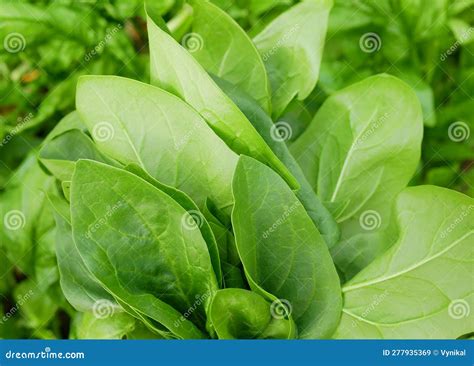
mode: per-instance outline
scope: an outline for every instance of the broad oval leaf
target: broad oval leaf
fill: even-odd
[[[318,79],[329,15],[333,0],[306,0],[294,6],[279,16],[263,29],[253,40],[263,59],[270,79],[272,90],[273,117],[277,119],[296,96],[299,101],[305,99],[314,88]]]
[[[362,269],[396,240],[396,233],[390,225],[392,204],[396,196],[407,184],[414,173],[420,157],[423,126],[421,107],[416,95],[407,84],[392,76],[383,74],[370,77],[337,92],[327,99],[316,115],[310,126],[291,147],[291,151],[299,163],[318,195],[332,212],[341,228],[341,241],[331,251],[338,267],[349,278]]]
[[[159,88],[128,79],[108,76],[81,77],[77,90],[77,109],[90,131],[98,147],[109,156],[123,164],[136,163],[146,170],[151,176],[164,183],[184,191],[202,208],[208,197],[221,208],[226,208],[228,212],[233,202],[230,185],[237,160],[237,156],[220,140],[204,121],[191,107],[175,96]]]
[[[298,183],[284,165],[275,155],[245,116],[216,84],[192,55],[154,22],[152,18],[147,19],[150,48],[151,83],[180,97],[194,108],[201,115],[220,138],[234,151],[238,154],[246,154],[267,164],[280,173],[293,188],[298,188]]]
[[[261,296],[256,293],[247,290],[230,288],[230,289],[218,290],[211,304],[210,315],[211,323],[220,339],[238,339],[271,338],[290,339],[295,337],[295,326],[291,318],[287,319],[279,314],[273,313],[272,305]]]
[[[183,43],[193,56],[208,72],[234,84],[254,98],[267,113],[271,114],[271,103],[270,86],[265,67],[259,53],[252,41],[241,27],[224,11],[210,2],[200,0],[192,2],[193,11],[193,19],[192,32],[184,36]]]
[[[239,90],[236,86],[221,79],[215,78],[217,83],[246,115],[260,134],[278,157],[288,168],[300,185],[299,189],[294,192],[301,202],[319,231],[323,236],[328,246],[331,247],[336,244],[339,239],[340,235],[339,229],[336,222],[328,210],[323,204],[315,193],[297,162],[290,152],[285,142],[285,139],[275,135],[281,129],[289,128],[289,132],[291,135],[291,126],[274,124],[270,117],[263,111],[253,99],[243,92]]]
[[[154,186],[129,172],[92,161],[80,160],[76,165],[71,187],[71,205],[73,236],[78,250],[87,268],[118,301],[163,325],[177,336],[185,338],[198,338],[205,337],[206,312],[213,294],[217,291],[217,284],[206,243],[197,225],[191,225],[192,218],[177,202]]]
[[[266,295],[270,294],[280,299],[288,301],[292,309],[291,313],[297,325],[300,338],[322,338],[330,336],[336,327],[339,320],[342,303],[338,276],[326,245],[323,239],[298,199],[280,176],[266,166],[251,158],[242,156],[238,163],[233,183],[233,192],[236,200],[232,216],[232,220],[238,251],[251,287],[256,291]]]
[[[343,287],[344,299],[343,317],[334,338],[413,338],[425,339],[430,338],[456,338],[473,331],[474,313],[474,296],[472,282],[472,269],[474,265],[474,200],[460,193],[443,188],[432,186],[419,186],[405,189],[399,196],[396,203],[397,222],[401,233],[400,238],[395,245],[361,272]]]

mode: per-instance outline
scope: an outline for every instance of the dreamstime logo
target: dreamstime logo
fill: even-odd
[[[461,142],[466,140],[469,139],[470,135],[470,131],[469,127],[466,123],[459,121],[458,121],[451,124],[450,125],[448,129],[448,135],[450,139],[454,142]]]
[[[110,30],[107,30],[107,31],[104,38],[90,51],[85,55],[84,60],[88,63],[93,57],[102,52],[106,45],[112,40],[114,35],[120,31],[123,27],[122,24],[118,24]]]
[[[9,143],[13,138],[16,135],[21,132],[26,125],[30,122],[33,117],[33,113],[29,113],[28,115],[23,118],[18,118],[17,121],[18,122],[16,126],[4,137],[2,141],[0,141],[0,147],[2,147]]]
[[[447,50],[440,55],[440,61],[444,61],[456,51],[463,43],[469,39],[474,31],[474,27],[470,27],[462,33],[457,41],[452,44]]]
[[[272,48],[265,52],[262,56],[262,60],[265,62],[269,60],[273,55],[275,55],[278,50],[288,42],[293,35],[297,32],[300,27],[300,24],[296,24],[290,28],[288,32],[287,32],[280,38],[278,40],[274,45]]]
[[[448,312],[451,318],[456,319],[456,320],[468,317],[470,313],[470,307],[468,303],[468,302],[463,299],[456,299],[458,300],[453,300],[450,304],[448,308]]]
[[[201,213],[197,210],[190,210],[185,213],[182,218],[182,226],[186,229],[191,230],[193,229],[202,227],[202,226],[204,222],[204,218]]]
[[[282,121],[278,121],[280,122],[277,122],[271,127],[270,132],[271,138],[275,141],[282,142],[291,139],[292,135],[292,130],[291,125],[286,122]]]
[[[386,298],[389,294],[389,293],[386,289],[382,294],[378,294],[373,296],[373,301],[365,308],[363,312],[360,316],[361,318],[366,319],[368,315],[374,311]],[[353,328],[357,326],[358,321],[357,320],[353,320],[352,322],[352,326]]]
[[[474,205],[470,205],[468,206],[463,206],[462,205],[460,214],[451,222],[449,226],[448,226],[441,232],[440,237],[444,239],[445,238],[461,223],[465,220],[464,219],[468,217],[474,209]]]
[[[359,223],[361,227],[365,230],[370,231],[378,229],[381,225],[382,221],[380,214],[377,211],[373,210],[368,210],[363,212],[359,218]]]
[[[195,301],[192,305],[192,306],[187,309],[179,319],[174,322],[174,325],[177,329],[180,325],[180,324],[190,317],[211,295],[210,293],[206,293],[202,295],[197,294],[196,296],[195,294]]]
[[[113,316],[115,309],[116,306],[109,300],[105,299],[101,299],[96,301],[93,305],[92,311],[94,316],[98,319],[104,319]]]
[[[263,232],[262,236],[265,240],[266,239],[281,225],[287,220],[295,209],[301,205],[300,201],[296,199],[295,203],[290,206],[290,207],[286,208],[282,215],[269,227]]]
[[[85,235],[86,238],[91,239],[92,235],[93,234],[99,229],[106,224],[109,220],[121,207],[125,206],[125,202],[123,200],[119,200],[112,206],[107,206],[106,211],[106,213],[101,217],[96,220],[93,224],[89,225],[88,230]]]
[[[24,37],[21,33],[10,33],[5,37],[3,45],[6,51],[12,53],[16,53],[20,52],[24,50],[26,46],[26,41]]]
[[[0,324],[2,324],[6,322],[15,315],[26,302],[26,301],[30,299],[34,294],[33,290],[29,290],[28,292],[19,298],[17,303],[13,306],[11,307],[9,311],[6,312],[0,320]]]
[[[382,41],[379,35],[375,33],[371,32],[362,35],[359,40],[359,46],[363,52],[367,53],[371,53],[379,51],[382,45]]]
[[[203,38],[197,33],[188,33],[183,37],[182,41],[182,45],[191,53],[199,51],[203,48],[204,42]]]
[[[382,126],[390,115],[387,111],[381,117],[374,121],[370,124],[370,128],[365,131],[357,140],[357,145],[361,145],[370,137],[376,132],[376,130]]]
[[[288,300],[284,299],[278,299],[274,301],[273,301],[270,307],[270,312],[273,318],[278,319],[282,319],[287,318],[291,315],[292,311],[292,306],[290,302]]]
[[[113,127],[110,123],[106,122],[101,122],[94,126],[92,133],[93,139],[99,142],[105,142],[110,140],[113,139],[114,135],[115,135],[115,131]]]
[[[25,226],[26,222],[26,220],[25,216],[22,211],[17,210],[14,210],[7,212],[5,216],[4,217],[4,226],[8,229],[14,231],[21,229]]]

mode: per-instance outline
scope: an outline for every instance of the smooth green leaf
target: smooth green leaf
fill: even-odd
[[[277,118],[281,115],[288,105],[295,97],[299,100],[305,99],[314,88],[318,79],[320,66],[328,22],[329,13],[332,6],[332,0],[306,0],[292,7],[274,20],[260,33],[253,39],[265,63],[271,84],[272,90],[273,117]]]
[[[288,168],[293,175],[298,181],[300,188],[295,193],[302,203],[311,218],[329,246],[333,246],[339,239],[339,230],[335,221],[327,209],[321,202],[315,193],[297,162],[290,152],[285,142],[292,133],[292,127],[286,122],[274,124],[269,116],[258,106],[256,102],[233,85],[222,80],[216,78],[218,84],[232,99],[236,104],[246,115],[260,134],[278,157]]]
[[[214,133],[193,109],[174,95],[155,87],[124,78],[105,76],[81,77],[77,91],[77,109],[89,129],[96,144],[102,152],[123,164],[137,163],[153,177],[167,185],[175,187],[187,193],[202,208],[205,201],[208,197],[222,208],[229,210],[233,202],[230,185],[237,157]]]
[[[237,166],[233,184],[233,191],[236,201],[232,215],[232,221],[238,250],[248,279],[252,288],[264,295],[270,294],[282,300],[288,301],[291,308],[291,313],[297,325],[299,338],[324,338],[331,335],[339,320],[342,302],[338,277],[325,242],[296,196],[280,177],[271,169],[251,158],[242,156]]]
[[[330,250],[338,267],[348,279],[358,272],[392,244],[396,239],[391,217],[392,204],[396,195],[406,186],[414,173],[420,157],[421,143],[423,128],[421,108],[416,95],[404,82],[392,76],[383,74],[368,78],[352,85],[332,95],[323,105],[316,115],[310,126],[290,148],[318,195],[331,211],[341,228],[341,241]]]
[[[411,339],[455,338],[472,331],[474,299],[472,288],[472,270],[474,263],[473,241],[474,237],[474,200],[460,193],[433,186],[419,186],[405,189],[399,196],[396,205],[396,217],[401,234],[398,242],[343,287],[344,299],[343,317],[334,338],[392,338]]]
[[[154,186],[129,172],[91,161],[81,160],[76,165],[71,188],[71,207],[73,235],[77,248],[87,268],[116,299],[164,326],[177,336],[187,338],[200,338],[205,336],[206,310],[213,294],[218,288],[206,243],[197,225],[191,223],[193,219],[177,202]]]
[[[154,23],[152,19],[148,18],[148,29],[150,46],[151,68],[151,83],[180,97],[198,111],[219,137],[234,151],[238,154],[247,154],[267,164],[280,173],[291,186],[298,188],[296,180],[288,171],[281,161],[277,158],[245,116],[238,108],[225,94],[186,49],[179,45],[173,38]]]
[[[216,331],[220,339],[232,339],[277,338],[290,339],[295,337],[295,325],[291,319],[286,319],[276,314],[272,314],[272,307],[263,297],[255,293],[241,289],[225,289],[217,292],[211,304],[210,316],[212,324]]]
[[[210,2],[200,0],[193,2],[193,19],[192,32],[184,36],[183,43],[196,60],[205,68],[207,72],[215,75],[234,84],[254,98],[267,113],[271,114],[271,99],[270,86],[265,67],[261,58],[255,46],[242,28],[225,12]]]

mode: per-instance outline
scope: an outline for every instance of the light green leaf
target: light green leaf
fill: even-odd
[[[271,119],[258,105],[254,100],[233,85],[224,81],[216,78],[218,84],[232,99],[236,104],[246,115],[260,134],[278,157],[288,168],[289,170],[298,181],[300,187],[295,193],[298,198],[301,202],[317,228],[323,236],[329,247],[335,245],[339,239],[339,229],[334,219],[329,212],[316,195],[297,162],[290,152],[286,144],[287,138],[291,136],[293,132],[292,126],[285,122],[274,124]]]
[[[316,115],[310,126],[290,148],[318,195],[332,212],[341,228],[342,235],[339,244],[331,248],[332,255],[339,269],[349,278],[357,273],[392,244],[396,239],[391,217],[392,204],[396,195],[406,186],[414,173],[420,157],[423,126],[421,107],[416,94],[402,81],[392,76],[383,74],[371,77],[345,88],[328,98]]]
[[[219,284],[220,286],[222,282],[222,273],[220,264],[219,251],[216,241],[216,239],[210,226],[206,219],[194,202],[184,193],[172,187],[163,184],[150,176],[139,166],[133,163],[126,166],[124,169],[138,176],[168,195],[184,208],[190,215],[195,224],[199,227],[202,235],[206,242],[211,259],[214,271]]]
[[[132,173],[92,161],[80,160],[76,165],[71,188],[71,205],[73,236],[78,250],[87,268],[119,302],[164,326],[179,338],[198,338],[205,337],[206,312],[217,285],[206,243],[197,225],[191,225],[193,218],[176,201],[152,185]]]
[[[76,129],[71,129],[49,140],[42,148],[39,153],[39,160],[59,181],[70,181],[75,168],[75,162],[80,159],[88,159],[103,162],[112,165],[118,165],[117,163],[103,155],[96,147],[91,139],[81,131]]]
[[[334,336],[336,338],[392,338],[411,339],[456,338],[473,330],[474,314],[474,296],[472,284],[472,270],[474,263],[473,241],[474,237],[474,200],[460,193],[443,188],[431,186],[422,186],[405,189],[399,196],[396,205],[397,220],[401,235],[397,243],[344,286],[344,305],[342,321]]]
[[[207,197],[229,212],[233,201],[230,188],[230,184],[238,157],[220,140],[197,113],[188,105],[173,95],[161,89],[125,78],[105,76],[81,77],[77,91],[77,109],[90,131],[99,149],[109,156],[123,164],[137,163],[153,177],[167,185],[175,187],[185,192],[202,208]]]
[[[184,36],[183,41],[184,46],[190,51],[195,59],[205,68],[207,72],[215,75],[234,84],[254,98],[267,113],[271,114],[271,103],[270,86],[264,64],[255,46],[242,28],[224,11],[209,2],[200,0],[193,2],[193,19],[192,32]]]
[[[295,97],[299,100],[305,99],[314,88],[318,79],[320,66],[328,22],[329,13],[332,6],[332,0],[306,0],[294,6],[275,19],[260,33],[253,39],[264,61],[270,79],[272,90],[273,118],[278,118]]]
[[[276,314],[272,314],[272,306],[261,296],[248,290],[238,289],[225,289],[217,292],[211,304],[210,317],[212,324],[216,331],[219,339],[243,339],[266,338],[275,338],[290,339],[295,337],[295,325],[291,319],[286,319]]]
[[[342,302],[338,277],[326,244],[300,202],[291,190],[276,173],[264,165],[251,158],[242,156],[238,163],[233,183],[233,191],[236,201],[232,215],[232,220],[238,251],[251,287],[265,296],[273,295],[278,298],[289,302],[291,313],[297,325],[300,338],[323,338],[331,335],[339,320]]]
[[[253,157],[267,164],[279,172],[292,187],[297,188],[298,184],[294,178],[283,164],[275,155],[238,107],[231,101],[187,50],[181,46],[167,33],[160,28],[152,19],[148,17],[148,27],[151,63],[151,83],[180,97],[198,111],[218,136],[234,151],[238,154],[245,154]]]
[[[107,316],[98,316],[91,312],[85,313],[78,313],[74,319],[72,332],[75,339],[123,339],[130,332],[134,330],[137,322],[136,319],[123,312],[114,313]]]
[[[68,302],[78,311],[87,312],[94,310],[99,305],[105,302],[109,303],[111,307],[118,307],[113,298],[100,284],[87,269],[77,248],[73,240],[69,205],[67,202],[55,196],[48,196],[50,202],[55,210],[56,228],[56,247],[57,263],[60,274],[60,283],[62,291]]]

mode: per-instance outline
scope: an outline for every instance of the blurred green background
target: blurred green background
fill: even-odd
[[[32,201],[29,217],[33,218],[24,236],[16,238],[14,249],[0,243],[0,338],[64,338],[78,336],[74,326],[78,321],[75,312],[66,302],[59,287],[54,252],[54,221],[43,200],[24,190],[23,181],[44,192],[53,183],[36,164],[34,154],[41,142],[61,118],[74,109],[76,79],[83,74],[114,74],[148,82],[148,51],[146,27],[142,0],[77,1],[69,0],[45,1],[0,0],[0,200],[15,198]],[[292,139],[296,139],[309,123],[322,102],[333,92],[370,75],[386,72],[405,80],[416,91],[423,108],[425,128],[422,159],[412,184],[433,184],[458,190],[474,198],[474,4],[474,0],[336,0],[330,18],[319,83],[309,98],[303,102],[293,102],[280,119],[291,122],[294,129]],[[291,0],[213,0],[253,36],[271,20],[296,2]],[[191,22],[184,0],[156,0],[153,5],[168,23],[176,38],[182,38]],[[25,251],[34,244],[35,251]]]

